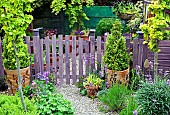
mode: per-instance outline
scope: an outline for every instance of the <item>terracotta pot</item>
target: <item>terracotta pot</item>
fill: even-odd
[[[129,68],[127,69],[122,71],[118,71],[110,70],[108,68],[107,73],[107,80],[110,86],[112,86],[112,83],[121,83],[125,85],[128,85],[129,77],[128,73],[129,75]]]
[[[18,87],[18,74],[17,70],[9,70],[5,69],[7,83],[9,88],[10,88],[10,92],[11,94],[15,94]],[[28,68],[20,69],[20,70],[22,78],[22,86],[24,87],[29,85],[30,83],[30,67],[26,67]]]
[[[95,97],[97,94],[99,87],[97,86],[85,86],[85,87],[87,91],[88,96],[91,97]]]

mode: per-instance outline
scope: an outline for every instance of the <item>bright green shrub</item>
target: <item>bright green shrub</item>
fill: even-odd
[[[125,86],[121,84],[120,85],[118,84],[114,84],[107,92],[102,95],[101,95],[98,97],[100,101],[104,103],[106,105],[112,110],[116,110],[118,111],[124,108],[124,101],[125,103],[126,96],[129,92],[126,86]]]
[[[38,107],[34,104],[33,100],[29,100],[28,98],[25,98],[26,108],[27,106],[27,112],[25,113],[23,108],[22,105],[20,97],[17,95],[14,96],[0,95],[0,115],[39,115],[38,111]]]
[[[153,83],[145,82],[142,83],[142,87],[136,92],[136,97],[137,103],[140,108],[142,114],[145,115],[169,115],[170,113],[170,87],[169,83],[167,84],[166,80],[158,80]]]

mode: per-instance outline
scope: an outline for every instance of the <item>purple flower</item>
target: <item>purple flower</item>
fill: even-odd
[[[76,30],[74,33],[75,35],[79,35],[80,34],[80,30]]]
[[[170,79],[168,79],[166,84],[169,85],[170,85]]]
[[[57,81],[57,86],[61,86],[61,82],[59,81]]]
[[[84,35],[84,32],[82,31],[81,30],[79,34],[81,35]]]
[[[164,77],[168,76],[169,72],[170,71],[165,71],[164,73]]]
[[[163,69],[158,69],[158,73],[161,74],[163,74]]]
[[[46,84],[48,84],[49,80],[48,76],[46,79]]]
[[[99,75],[101,79],[102,78],[104,77],[104,73],[101,71],[99,71]]]
[[[134,109],[133,114],[136,115],[138,114],[136,109],[135,111]]]
[[[110,86],[108,82],[106,82],[106,87],[109,88]]]
[[[149,65],[150,69],[153,69],[153,62],[151,61],[149,61]]]
[[[90,83],[90,87],[94,86],[93,85],[91,81]]]
[[[136,65],[136,74],[139,75],[140,75],[141,67],[138,65]]]
[[[105,72],[107,72],[108,69],[106,65],[104,67]]]
[[[135,95],[133,94],[130,95],[133,97],[135,97]]]

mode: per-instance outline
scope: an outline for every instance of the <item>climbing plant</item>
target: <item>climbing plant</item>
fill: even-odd
[[[83,10],[83,6],[90,6],[94,4],[93,0],[72,0],[69,2],[65,0],[53,0],[52,3],[51,7],[53,12],[55,12],[56,16],[61,10],[65,10],[65,14],[69,15],[68,16],[69,23],[69,27],[72,28],[79,30],[82,28],[80,27],[84,27],[84,24],[82,20],[85,19],[85,20],[89,20],[89,19]]]
[[[149,6],[149,10],[153,15],[154,13],[154,17],[149,18],[147,23],[145,24],[140,26],[140,27],[144,33],[144,37],[145,41],[144,43],[148,43],[148,46],[151,51],[155,52],[154,59],[154,75],[157,76],[157,72],[158,62],[157,63],[158,56],[158,52],[160,51],[158,47],[160,41],[162,40],[166,40],[168,39],[170,35],[170,31],[167,30],[163,31],[163,28],[167,28],[169,26],[170,22],[170,15],[165,13],[165,10],[170,10],[170,1],[168,0],[152,0],[152,2]]]

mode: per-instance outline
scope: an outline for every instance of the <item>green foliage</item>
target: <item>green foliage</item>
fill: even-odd
[[[137,9],[135,5],[136,4],[131,3],[133,2],[127,2],[123,1],[121,2],[116,2],[114,3],[114,7],[112,8],[113,12],[115,12],[116,15],[123,14],[133,14],[137,13]]]
[[[71,107],[71,103],[63,98],[64,97],[56,93],[49,93],[46,95],[40,95],[39,98],[40,98],[37,103],[38,106],[40,111],[41,115],[53,115],[51,114],[56,115],[72,115],[74,114],[74,110],[72,106]]]
[[[128,53],[126,51],[126,46],[125,39],[121,34],[121,28],[122,30],[121,24],[119,20],[116,20],[111,30],[111,34],[108,35],[106,41],[106,50],[103,57],[104,63],[107,67],[107,68],[111,70],[115,70],[119,71],[127,69],[129,65],[129,60]]]
[[[24,68],[29,66],[29,57],[28,50],[27,46],[23,44],[23,42],[22,37],[26,35],[26,29],[33,19],[34,18],[30,15],[28,13],[32,11],[31,4],[34,1],[32,0],[22,0],[18,1],[20,2],[11,0],[5,1],[7,0],[1,0],[0,3],[0,25],[2,25],[2,30],[4,30],[5,34],[4,38],[3,51],[3,59],[5,68],[10,69],[16,69],[16,56],[14,52],[14,49],[13,42],[15,42],[18,53],[17,52],[17,57],[19,58],[21,66],[21,68]]]
[[[96,27],[96,34],[99,35],[104,35],[105,32],[109,32],[110,34],[110,31],[115,21],[115,18],[104,18],[102,19],[98,22],[98,23]]]
[[[143,82],[141,87],[136,93],[136,97],[137,103],[140,108],[142,114],[145,115],[168,115],[170,114],[169,109],[170,111],[170,87],[166,80],[158,80],[153,83],[145,82]]]
[[[131,90],[137,90],[139,87],[141,78],[139,74],[138,76],[136,73],[136,69],[132,69],[131,72],[132,77],[131,75],[130,78],[130,86],[129,86]]]
[[[61,9],[66,10],[65,12],[68,16],[68,17],[70,24],[69,23],[70,28],[73,28],[77,23],[77,28],[75,29],[80,30],[81,28],[80,29],[81,25],[83,27],[84,25],[82,20],[85,19],[85,20],[89,20],[89,19],[86,15],[83,10],[83,4],[87,5],[85,6],[90,6],[94,4],[93,1],[94,0],[85,0],[87,1],[79,0],[71,0],[70,2],[66,3],[66,0],[53,0],[51,7],[54,13],[55,11],[55,14],[58,14]]]
[[[134,95],[132,94],[133,95],[129,95],[126,100],[126,107],[125,108],[121,110],[120,115],[133,115],[133,111],[137,110],[138,108],[138,106],[135,99]],[[138,113],[137,115],[143,115],[139,113]]]
[[[170,17],[169,15],[164,13],[165,8],[166,9],[170,9],[169,7],[170,5],[170,1],[166,0],[160,0],[162,1],[156,0],[154,1],[153,2],[153,3],[149,5],[149,10],[152,14],[156,15],[155,16],[148,19],[148,23],[140,26],[140,27],[144,33],[144,37],[145,41],[149,42],[148,45],[149,49],[155,52],[157,52],[160,50],[157,47],[157,42],[159,42],[161,40],[167,40],[170,35],[170,31],[166,30],[167,31],[163,31],[162,29],[168,27],[170,22]]]
[[[27,112],[25,113],[22,106],[20,97],[17,95],[14,96],[0,95],[0,115],[39,115],[38,108],[34,103],[34,101],[32,100],[27,99],[29,98],[25,98],[25,102],[27,107]]]
[[[100,78],[98,78],[100,77],[93,73],[90,73],[83,83],[84,86],[91,86],[89,85],[95,86],[99,86],[99,88],[102,84],[104,80],[103,80]]]
[[[121,84],[120,85],[118,84],[114,84],[106,93],[106,94],[98,96],[99,100],[105,104],[112,110],[116,110],[118,111],[122,109],[123,107],[124,109],[124,105],[126,97],[129,92],[126,86],[125,86]]]

